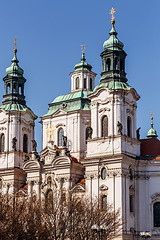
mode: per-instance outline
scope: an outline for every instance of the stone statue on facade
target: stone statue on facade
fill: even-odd
[[[122,122],[121,124],[118,120],[117,126],[118,130],[118,134],[122,135],[122,131],[123,127]]]
[[[93,129],[90,127],[87,128],[88,134],[88,139],[92,139],[92,137]]]
[[[15,152],[16,150],[16,144],[17,140],[15,136],[12,140],[12,148]]]
[[[64,136],[63,134],[63,147],[66,147],[67,145],[67,136]]]
[[[140,139],[140,131],[141,127],[140,127],[136,130],[137,138],[139,141]]]
[[[32,150],[35,152],[37,152],[37,142],[34,140],[32,140],[33,146],[32,145]]]

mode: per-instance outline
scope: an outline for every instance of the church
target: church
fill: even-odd
[[[146,139],[140,139],[140,130],[137,126],[136,116],[138,101],[140,97],[136,90],[130,86],[126,77],[125,60],[127,55],[122,42],[118,39],[115,27],[114,12],[112,7],[111,29],[109,39],[103,42],[103,50],[100,55],[102,59],[102,70],[99,84],[95,86],[96,73],[92,70],[92,66],[86,62],[86,58],[83,45],[81,61],[74,66],[74,71],[70,72],[71,84],[71,89],[70,93],[56,97],[49,105],[48,111],[41,117],[42,131],[42,149],[39,155],[36,150],[37,144],[34,137],[35,120],[38,118],[26,104],[24,91],[26,80],[23,75],[23,70],[18,64],[16,43],[11,66],[6,69],[6,75],[3,79],[4,83],[4,93],[2,103],[0,107],[0,191],[4,194],[19,193],[30,196],[34,195],[39,199],[46,199],[56,191],[61,189],[65,198],[70,193],[81,198],[85,196],[91,199],[97,196],[100,202],[100,207],[105,208],[108,203],[113,205],[114,210],[121,209],[121,217],[124,221],[122,237],[117,239],[140,239],[143,235],[151,239],[160,239],[160,189],[158,184],[160,180],[160,142],[156,131],[153,126],[153,115],[151,119],[151,126]]]

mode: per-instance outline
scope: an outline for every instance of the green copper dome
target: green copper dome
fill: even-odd
[[[81,61],[80,63],[76,64],[74,68],[75,68],[75,71],[83,70],[87,70],[91,71],[92,67],[91,65],[85,62],[86,58],[85,60],[85,56],[84,52],[82,52],[82,56]]]
[[[22,68],[19,67],[18,62],[19,62],[16,55],[16,51],[14,51],[14,56],[12,60],[12,65],[6,69],[6,74],[12,76],[22,76],[24,72]]]
[[[103,46],[104,50],[108,49],[113,50],[120,50],[118,49],[122,50],[124,45],[117,37],[117,33],[114,27],[114,23],[113,21],[112,28],[109,34],[110,34],[110,38],[104,42]]]
[[[153,127],[153,117],[151,117],[151,129],[148,131],[147,136],[149,138],[159,137],[158,136],[156,131]]]

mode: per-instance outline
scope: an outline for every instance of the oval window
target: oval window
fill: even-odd
[[[105,180],[107,175],[107,171],[105,167],[103,168],[102,168],[101,172],[101,176],[102,180]]]

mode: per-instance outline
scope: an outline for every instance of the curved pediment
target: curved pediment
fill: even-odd
[[[71,160],[67,157],[59,157],[55,159],[52,164],[55,165],[66,165],[67,163],[67,165],[71,163]]]
[[[36,169],[40,169],[41,167],[40,163],[38,161],[34,160],[31,160],[24,162],[23,169],[24,170]]]

